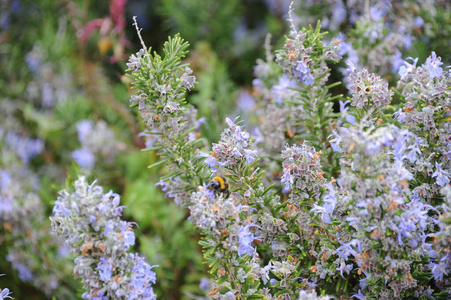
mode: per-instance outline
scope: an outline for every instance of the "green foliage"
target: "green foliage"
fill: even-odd
[[[230,45],[233,33],[239,22],[240,12],[243,8],[240,0],[223,1],[216,1],[202,0],[198,1],[170,0],[163,0],[160,10],[161,14],[166,17],[166,25],[176,32],[180,32],[185,38],[193,43],[202,40],[208,41],[213,45],[214,49],[224,53]]]
[[[237,88],[235,84],[229,77],[226,64],[218,58],[217,54],[213,51],[208,43],[204,42],[199,42],[196,46],[195,50],[191,53],[190,59],[196,72],[199,83],[196,88],[197,92],[190,95],[189,100],[197,109],[200,117],[205,117],[207,125],[202,126],[202,135],[211,143],[219,140],[222,127],[223,120],[232,113],[235,106],[233,102],[237,95]]]

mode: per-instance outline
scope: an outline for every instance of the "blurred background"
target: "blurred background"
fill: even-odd
[[[258,118],[249,113],[255,108],[258,96],[252,86],[256,61],[268,57],[263,46],[267,37],[273,51],[282,48],[290,28],[287,22],[290,1],[284,0],[115,0],[109,1],[71,0],[0,0],[0,275],[0,288],[8,287],[17,299],[80,299],[83,291],[79,281],[73,279],[73,257],[59,240],[50,234],[50,215],[59,190],[64,188],[66,179],[72,182],[79,173],[84,173],[104,187],[122,195],[125,218],[140,225],[134,229],[138,240],[133,250],[145,256],[150,264],[156,264],[157,282],[155,290],[160,299],[190,299],[204,297],[208,288],[208,266],[202,264],[202,254],[198,234],[187,220],[187,212],[165,197],[155,185],[166,171],[165,166],[146,169],[159,158],[151,152],[140,152],[152,139],[145,134],[135,111],[129,108],[130,82],[124,73],[129,56],[142,48],[131,20],[136,15],[145,43],[155,51],[159,51],[169,35],[178,33],[191,44],[188,60],[199,83],[187,97],[206,121],[202,128],[203,135],[210,143],[218,141],[226,116],[242,116],[248,124],[258,123]],[[293,18],[298,28],[322,21],[323,30],[328,31],[326,39],[341,38],[343,61],[333,67],[330,82],[342,81],[347,60],[361,67],[366,67],[393,83],[397,77],[397,71],[406,57],[419,57],[420,63],[434,50],[448,66],[451,41],[451,18],[449,1],[424,1],[420,4],[413,1],[357,1],[322,0],[318,1],[295,1]],[[346,87],[341,86],[333,92],[347,94]]]

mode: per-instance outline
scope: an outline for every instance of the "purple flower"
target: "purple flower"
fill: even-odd
[[[204,164],[209,166],[211,169],[216,170],[218,166],[224,166],[228,164],[228,162],[229,161],[223,162],[218,161],[218,159],[212,155],[209,155],[205,153],[201,153],[200,155],[199,153],[199,157],[206,157],[205,161],[204,159]],[[239,153],[240,155],[241,157],[241,153]]]
[[[83,168],[92,169],[95,163],[95,157],[93,153],[87,149],[86,148],[82,148],[76,150],[72,152],[72,157],[77,164],[81,167]]]
[[[103,257],[101,257],[97,267],[97,270],[99,270],[100,280],[105,281],[107,281],[111,279],[112,275],[112,265]]]
[[[266,264],[266,266],[262,268],[262,279],[265,285],[266,285],[269,279],[270,279],[269,277],[269,273],[272,268],[273,270],[273,267],[271,262],[270,260],[267,266]]]
[[[306,73],[303,79],[304,80],[304,84],[307,86],[313,85],[314,83],[314,78],[310,71]]]
[[[121,220],[120,196],[111,192],[104,194],[101,186],[88,185],[84,177],[80,177],[74,184],[75,190],[72,194],[61,190],[55,205],[54,214],[51,218],[53,232],[65,238],[67,244],[78,256],[75,260],[76,265],[74,271],[82,280],[87,291],[83,295],[83,299],[102,299],[123,298],[127,295],[127,299],[155,299],[151,283],[155,283],[156,278],[155,273],[151,271],[152,267],[136,254],[127,253],[126,250],[135,243],[135,239],[131,223]],[[93,215],[97,215],[95,223],[89,223]],[[113,278],[120,278],[120,280],[113,280]],[[102,232],[101,236],[98,232]]]
[[[196,77],[191,75],[189,75],[193,73],[193,71],[188,67],[189,66],[185,67],[185,73],[183,73],[180,79],[182,83],[183,86],[189,90],[194,87],[194,85],[196,82]]]
[[[248,164],[250,164],[255,161],[258,157],[257,150],[245,149],[244,150],[244,155],[246,159]]]
[[[411,47],[412,43],[412,39],[413,39],[411,35],[409,34],[405,34],[403,37],[405,48],[408,49]]]
[[[325,207],[320,206],[316,204],[314,204],[314,208],[309,211],[312,212],[316,212],[321,213],[322,216],[321,217],[322,221],[327,224],[331,224],[332,220],[330,215],[327,211]]]
[[[127,258],[133,266],[133,270],[130,279],[130,283],[129,287],[124,291],[128,293],[128,299],[147,299],[152,300],[156,299],[156,295],[154,294],[152,286],[150,283],[156,283],[156,273],[151,269],[158,266],[152,266],[146,263],[144,259],[136,254],[128,254]]]
[[[398,225],[396,230],[398,242],[401,246],[403,243],[402,238],[406,238],[409,240],[409,244],[412,248],[416,248],[420,242],[423,238],[419,233],[423,232],[426,228],[429,218],[427,214],[431,207],[432,206],[426,205],[419,201],[411,201],[406,205],[407,209],[402,214]]]
[[[121,234],[123,238],[124,244],[124,250],[128,250],[129,248],[135,244],[135,237],[134,232],[131,228],[131,224],[125,221],[123,221],[123,225],[122,229]]]
[[[237,100],[237,105],[240,110],[244,111],[249,112],[253,110],[256,104],[255,100],[246,89],[242,89]]]
[[[348,57],[345,61],[347,65],[352,64],[352,65],[357,67],[359,62],[359,58],[357,50],[356,50],[353,48],[351,43],[346,43],[346,42],[342,44],[342,48],[343,47],[346,45]],[[346,70],[346,74],[348,74],[350,73],[348,72],[353,70],[349,68],[347,69]]]
[[[401,159],[395,158],[394,164],[393,165],[392,170],[394,174],[397,174],[397,176],[400,180],[404,180],[404,179],[408,180],[412,180],[414,178],[411,172],[410,172],[405,168]]]
[[[17,262],[16,261],[13,265],[14,267],[18,272],[18,273],[20,280],[26,282],[26,281],[30,281],[34,279],[34,277],[29,267],[21,263]]]
[[[250,136],[251,135],[247,132],[240,129],[242,128],[239,126],[238,125],[235,131],[235,137],[237,141],[248,141]]]
[[[241,127],[236,124],[235,123],[238,119],[240,117],[236,117],[233,121],[229,118],[227,116],[225,120],[227,124],[231,129],[235,130],[236,127]]]
[[[288,172],[284,172],[281,178],[281,182],[285,185],[284,186],[283,192],[287,192],[290,191],[292,186],[294,182],[294,177]]]
[[[401,52],[397,52],[394,56],[392,64],[392,71],[393,73],[397,73],[402,65],[403,65],[404,61],[402,58],[402,56]]]
[[[280,104],[293,92],[290,88],[294,88],[295,87],[295,83],[294,81],[289,79],[285,73],[283,76],[279,78],[279,80],[278,84],[274,85],[272,89],[274,96],[274,101]]]
[[[407,74],[412,73],[416,70],[416,65],[418,61],[418,58],[412,59],[414,58],[409,57],[404,62],[404,66],[400,66],[398,74],[400,75],[401,79],[402,80]],[[406,61],[410,59],[412,62],[412,64],[409,63]]]
[[[309,58],[307,58],[307,64],[303,61],[298,61],[296,67],[293,67],[293,72],[294,76],[301,80],[306,86],[313,85],[314,81],[313,74],[312,76],[311,71],[308,67],[308,62]]]
[[[153,135],[147,134],[143,132],[142,132],[138,134],[138,137],[144,137],[145,141],[145,144],[146,148],[149,148],[153,147],[155,139],[155,137]]]
[[[389,10],[391,6],[388,1],[386,4],[378,3],[375,5],[369,8],[369,12],[371,20],[374,21],[380,21],[387,15],[387,11]]]
[[[348,123],[353,124],[355,123],[355,116],[348,114],[347,111],[350,108],[345,106],[352,101],[348,100],[344,102],[340,100],[339,102],[340,106],[340,111],[342,114],[346,119]]]
[[[426,61],[425,65],[429,66],[429,73],[431,77],[432,78],[436,78],[441,77],[443,73],[443,69],[439,66],[443,65],[439,56],[438,58],[436,54],[433,50],[431,54],[426,60]]]
[[[359,290],[357,294],[353,294],[352,297],[360,300],[367,300],[367,299],[362,293],[360,289]]]
[[[217,160],[214,156],[206,154],[207,153],[201,153],[200,152],[199,157],[205,157],[204,164],[209,166],[210,168],[215,169],[218,165],[219,164]]]
[[[450,182],[449,176],[449,171],[445,170],[444,171],[441,167],[442,164],[440,164],[437,162],[435,162],[436,170],[432,175],[432,179],[433,178],[437,177],[436,182],[439,186],[444,186],[448,183]]]
[[[141,57],[142,57],[144,53],[144,49],[140,49],[140,51],[135,54],[137,55],[132,54],[129,59],[129,61],[130,62],[126,63],[128,69],[139,69],[141,66]]]
[[[41,67],[42,63],[42,56],[40,52],[41,52],[38,48],[34,48],[31,52],[27,53],[25,60],[29,68],[32,72],[35,72]]]
[[[162,187],[162,191],[167,192],[168,183],[164,182],[161,178],[160,181],[155,184],[155,186],[160,186]]]
[[[265,3],[267,7],[269,12],[274,15],[281,15],[287,12],[289,9],[290,2],[289,1],[269,0],[264,0],[264,4]]]
[[[296,70],[297,74],[304,74],[309,71],[309,69],[307,65],[304,61],[298,61],[296,66],[295,68],[295,72]],[[298,76],[299,78],[302,76]],[[296,73],[295,74],[296,76]]]
[[[209,290],[211,285],[211,281],[208,278],[202,277],[199,285],[199,288],[204,291],[208,291]]]
[[[421,151],[419,142],[417,137],[415,137],[415,141],[413,145],[409,146],[407,149],[409,150],[407,154],[406,153],[405,158],[409,160],[410,163],[414,163],[418,158],[418,155],[421,155],[422,152]]]
[[[243,155],[237,148],[233,148],[231,152],[232,155],[236,157],[242,157]]]
[[[329,191],[329,193],[324,195],[323,200],[325,203],[324,207],[327,213],[331,215],[333,214],[337,202],[337,198],[335,196],[335,190],[331,182],[328,183],[324,185]]]
[[[448,143],[447,148],[448,149],[444,151],[443,154],[446,155],[447,159],[450,160],[451,160],[451,143]]]
[[[448,275],[450,270],[449,260],[451,259],[450,253],[448,253],[437,263],[431,263],[432,274],[434,275],[434,279],[436,280],[443,281],[443,276]]]
[[[337,255],[341,258],[347,261],[350,255],[357,257],[358,253],[353,247],[357,247],[359,251],[360,252],[361,252],[360,243],[357,239],[354,239],[349,242],[341,245],[336,251],[337,251]]]
[[[0,174],[0,212],[4,212],[8,213],[13,211],[13,204],[11,200],[6,194],[6,192],[3,196],[2,190],[7,191],[12,182],[11,178],[7,172],[1,169]]]
[[[345,273],[349,274],[353,267],[353,264],[352,263],[347,265],[346,266],[345,262],[341,262],[340,267],[336,269],[339,270],[342,278],[344,278],[343,273],[343,272],[347,272]]]
[[[405,119],[406,113],[400,108],[399,110],[394,113],[393,112],[393,117],[395,117],[399,122],[404,123],[405,123]]]
[[[335,2],[334,7],[332,14],[332,21],[336,28],[338,28],[346,19],[347,14],[345,6],[343,2],[341,1],[337,2]]]
[[[35,156],[40,154],[44,149],[44,144],[42,140],[38,139],[32,139],[27,137],[23,137],[17,134],[12,132],[8,132],[6,136],[5,141],[8,146],[15,151],[25,164],[28,164],[31,158]]]
[[[4,288],[6,289],[0,290],[0,300],[7,299],[13,299],[10,295],[13,293],[11,292],[10,292],[8,288]]]
[[[79,140],[82,143],[87,139],[88,135],[92,132],[93,128],[93,124],[92,121],[88,120],[84,120],[79,122],[78,122],[76,126],[78,134]]]
[[[415,28],[416,27],[418,28],[423,26],[424,24],[424,20],[419,16],[417,16],[414,21]]]
[[[345,73],[349,75],[347,76],[351,76],[355,74],[356,72],[357,74],[357,69],[355,65],[351,60],[347,59],[346,62],[347,68],[345,69]]]
[[[253,234],[255,233],[250,232],[249,229],[252,226],[256,226],[252,224],[250,224],[244,227],[242,226],[241,225],[238,231],[239,244],[238,253],[239,256],[246,254],[250,256],[252,256],[252,255],[255,251],[254,247],[251,246],[252,242],[258,238]]]
[[[333,150],[333,151],[341,153],[343,152],[342,148],[340,146],[341,140],[341,136],[337,134],[335,130],[334,129],[333,134],[330,135],[329,138],[332,137],[336,137],[328,142],[330,143],[330,144]]]
[[[201,126],[201,125],[206,124],[207,124],[207,121],[205,117],[203,117],[199,118],[196,122],[196,126],[197,125],[196,131],[199,131]]]
[[[365,289],[368,285],[367,278],[363,278],[359,280],[359,284],[362,289]],[[367,275],[365,271],[362,272],[366,275]],[[360,291],[359,289],[359,293],[360,295]]]

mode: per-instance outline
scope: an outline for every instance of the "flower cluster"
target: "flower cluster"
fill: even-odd
[[[146,124],[152,132],[171,137],[181,131],[180,126],[184,118],[180,116],[185,112],[187,108],[183,106],[185,92],[195,86],[196,78],[192,75],[192,71],[187,65],[180,65],[181,58],[185,57],[187,45],[178,35],[165,44],[164,51],[165,55],[163,58],[156,54],[152,56],[145,46],[136,55],[132,55],[127,65],[132,77],[138,79],[134,86],[137,90],[130,100],[132,106],[138,106],[141,115]],[[166,72],[161,72],[164,68]]]
[[[4,226],[3,242],[8,246],[5,251],[6,259],[17,272],[20,281],[31,283],[41,290],[48,296],[55,296],[72,299],[69,292],[62,282],[67,282],[69,270],[66,266],[67,252],[60,239],[51,235],[49,225],[45,217],[46,213],[43,201],[39,195],[40,182],[38,177],[29,167],[29,159],[41,151],[44,143],[40,140],[20,136],[0,127],[0,146],[3,142],[4,147],[0,148],[0,155],[2,163],[0,167],[0,221]],[[53,254],[49,260],[49,249],[55,249],[57,255]],[[0,293],[8,293],[6,288]],[[33,249],[32,253],[28,252],[28,248]]]
[[[5,90],[0,103],[0,215],[3,264],[13,272],[12,278],[33,286],[33,292],[60,299],[128,299],[183,298],[203,299],[196,292],[213,299],[324,300],[333,299],[449,299],[451,294],[451,72],[445,64],[450,32],[451,1],[326,0],[298,1],[290,6],[288,0],[264,0],[271,12],[270,23],[258,27],[243,20],[233,36],[238,44],[216,56],[218,43],[207,33],[212,49],[200,45],[193,59],[185,60],[189,44],[177,35],[164,44],[161,55],[147,48],[135,23],[142,49],[129,57],[123,83],[108,79],[101,70],[103,64],[88,57],[94,43],[85,44],[88,38],[97,39],[101,56],[111,49],[114,60],[124,60],[126,0],[111,0],[110,17],[92,20],[81,26],[84,14],[69,0],[66,5],[71,17],[45,21],[45,38],[27,43],[37,30],[15,29],[12,20],[31,15],[26,1],[0,0],[0,65],[5,78],[0,84]],[[267,25],[275,29],[287,9],[290,29],[288,36],[274,42],[283,48],[272,53],[269,34],[265,42],[266,60],[258,59],[254,71],[253,89],[241,87],[242,94],[228,75],[227,59],[240,60],[239,70],[249,62],[243,49],[256,45]],[[73,160],[84,170],[103,177],[130,196],[130,220],[139,221],[142,233],[158,235],[136,241],[133,222],[123,220],[120,196],[80,177],[71,187],[60,192],[51,216],[52,236],[47,216],[55,185],[61,185],[66,172],[73,179],[74,170],[66,165]],[[238,14],[230,8],[237,8],[240,1],[221,1],[219,15],[232,16],[223,32],[232,33]],[[116,98],[131,81],[130,103],[140,118],[139,126]],[[203,4],[196,0],[178,0],[162,6],[184,12]],[[140,251],[162,262],[158,284],[154,267],[146,262]],[[217,7],[202,8],[181,16],[190,21]],[[180,207],[167,206],[147,177]],[[74,135],[76,126],[78,141],[61,142],[69,129]],[[124,144],[116,138],[127,135],[129,129],[135,144]],[[80,33],[79,53],[74,53],[74,32]],[[13,297],[8,289],[0,289],[0,299]],[[148,162],[151,177],[137,170]],[[168,9],[166,13],[178,23],[179,15]],[[203,255],[207,268],[202,268],[196,255]],[[201,30],[216,32],[215,25],[202,26]],[[200,280],[200,289],[193,291],[193,280]],[[52,5],[37,6],[39,15]],[[320,23],[332,33],[329,37],[321,31]],[[183,246],[166,248],[169,240]],[[69,19],[76,30],[65,31]],[[191,33],[200,26],[183,26]],[[225,34],[214,39],[232,41]],[[206,280],[200,272],[209,272],[212,277]],[[186,248],[197,241],[201,248]],[[235,102],[240,109],[226,107]],[[70,60],[61,58],[71,52]],[[197,85],[194,71],[202,84]],[[241,73],[238,82],[246,82]]]
[[[256,99],[256,113],[258,117],[258,123],[254,133],[256,138],[255,145],[263,165],[268,165],[266,175],[269,181],[277,182],[281,171],[280,164],[273,161],[272,158],[278,156],[282,147],[294,136],[296,130],[294,125],[294,121],[298,112],[290,102],[296,101],[299,94],[295,89],[297,85],[295,80],[290,79],[286,74],[281,75],[281,70],[273,60],[273,56],[267,53],[267,61],[258,59],[254,72],[255,78],[253,81],[254,95]]]
[[[276,55],[276,61],[282,68],[286,74],[288,74],[290,79],[295,79],[302,86],[313,86],[317,80],[319,86],[325,85],[329,75],[329,70],[326,61],[338,62],[341,58],[338,54],[340,47],[340,40],[334,40],[329,46],[325,46],[323,42],[318,38],[320,27],[318,23],[315,32],[313,29],[297,31],[295,29],[294,23],[292,23],[292,29],[290,33],[290,37],[285,41],[285,49],[280,51]]]
[[[246,198],[252,198],[250,191],[244,192],[244,198],[241,193],[235,192],[229,197],[225,198],[221,195],[215,195],[208,185],[198,187],[198,192],[192,192],[189,208],[190,212],[190,219],[201,231],[206,236],[200,243],[204,248],[206,260],[212,263],[212,268],[211,272],[218,281],[213,283],[213,291],[209,295],[214,299],[229,299],[240,296],[257,296],[261,291],[252,287],[261,279],[266,283],[268,282],[268,272],[271,266],[261,268],[256,247],[263,238],[260,234],[262,231],[250,205],[243,204]],[[219,290],[225,291],[220,293]]]
[[[250,139],[250,134],[242,129],[242,126],[235,124],[236,119],[233,121],[226,117],[226,121],[229,127],[224,130],[221,134],[221,139],[217,144],[213,144],[212,149],[212,154],[206,156],[205,164],[214,169],[218,167],[224,167],[226,168],[237,164],[244,160],[249,164],[255,161],[258,157],[257,152],[254,148]]]
[[[4,138],[6,146],[11,149],[13,149],[22,160],[24,164],[28,164],[31,158],[37,155],[41,154],[44,149],[44,144],[42,140],[38,139],[34,139],[27,137],[23,137],[14,132],[8,131]],[[4,135],[0,131],[0,136]]]
[[[89,185],[84,177],[80,177],[74,184],[75,191],[71,193],[65,190],[61,191],[54,208],[51,220],[54,233],[65,238],[66,243],[77,256],[75,260],[74,276],[82,279],[86,291],[83,295],[83,299],[156,299],[151,285],[156,282],[156,275],[151,269],[155,266],[150,266],[144,259],[136,254],[126,253],[135,243],[135,236],[132,228],[134,223],[121,220],[122,210],[120,203],[120,196],[111,192],[103,194],[103,188],[94,184]]]
[[[255,298],[278,299],[320,299],[320,295],[343,293],[343,297],[361,299],[401,299],[411,297],[426,299],[437,295],[449,286],[449,270],[447,244],[448,209],[437,191],[438,187],[445,189],[449,186],[448,152],[444,147],[439,152],[426,152],[424,144],[438,146],[436,132],[427,133],[424,125],[404,120],[412,110],[404,107],[415,103],[415,108],[434,109],[433,124],[448,125],[447,104],[448,75],[441,66],[441,60],[434,55],[427,59],[428,75],[423,68],[412,78],[407,77],[417,73],[416,61],[401,68],[400,101],[392,103],[393,94],[384,78],[370,72],[394,67],[398,52],[408,43],[408,31],[403,31],[398,35],[387,35],[385,19],[391,17],[380,3],[370,7],[369,15],[359,14],[355,32],[366,45],[381,45],[378,51],[394,46],[396,54],[390,53],[390,59],[359,70],[351,62],[349,78],[351,94],[348,101],[341,95],[331,96],[329,92],[337,83],[326,86],[330,71],[325,61],[339,61],[341,40],[335,39],[327,45],[323,42],[319,27],[297,31],[290,14],[292,30],[283,50],[277,51],[275,63],[268,52],[266,63],[260,60],[255,70],[253,109],[258,117],[255,142],[236,120],[226,118],[227,125],[218,142],[213,144],[209,154],[201,152],[195,124],[195,113],[185,114],[192,106],[173,100],[185,97],[182,87],[178,96],[172,97],[190,71],[177,64],[169,66],[164,73],[156,69],[147,77],[132,70],[155,67],[145,60],[161,60],[156,53],[150,59],[146,50],[132,57],[129,66],[139,91],[135,99],[152,134],[161,139],[150,149],[159,151],[170,171],[159,183],[168,196],[189,210],[189,219],[203,234],[201,242],[205,259],[214,278],[209,296],[214,299]],[[179,58],[186,53],[182,42],[171,40],[166,49],[180,49],[171,56]],[[212,176],[221,176],[223,181],[218,188],[207,183]],[[426,153],[431,161],[420,170],[415,165]],[[404,108],[397,113],[397,120],[385,114],[398,105]],[[166,130],[157,123],[174,124],[176,130]],[[334,100],[339,100],[341,113],[335,113],[333,107]],[[444,126],[441,135],[444,146],[447,136]],[[432,189],[428,182],[436,183],[433,194],[426,193]],[[161,84],[176,88],[166,90]],[[155,117],[149,124],[148,115]]]
[[[199,188],[198,192],[192,194],[191,199],[191,205],[189,206],[190,214],[189,219],[200,229],[206,234],[219,237],[223,236],[224,240],[222,244],[224,250],[232,251],[236,252],[239,256],[246,254],[251,257],[256,250],[251,244],[260,237],[254,231],[258,227],[251,223],[247,225],[238,218],[240,213],[245,214],[249,212],[249,207],[245,205],[240,204],[236,198],[232,197],[225,199],[221,197],[216,197],[208,187],[204,186]],[[227,231],[226,235],[224,230]]]
[[[329,44],[323,43],[324,35],[320,31],[320,24],[315,28],[303,29],[299,31],[294,30],[294,21],[291,15],[289,21],[293,24],[290,36],[282,50],[276,51],[276,58],[277,66],[272,60],[272,56],[267,53],[267,62],[259,60],[254,72],[257,78],[253,82],[257,97],[263,100],[259,105],[257,112],[259,123],[255,134],[257,138],[256,143],[263,162],[267,167],[267,176],[269,182],[280,184],[279,178],[283,171],[280,167],[280,161],[275,161],[274,157],[279,156],[280,151],[285,145],[304,139],[308,140],[310,145],[317,147],[326,144],[335,120],[331,117],[333,113],[333,98],[328,90],[336,84],[325,86],[331,71],[326,62],[335,62],[339,60],[340,41],[336,38]],[[332,161],[334,154],[330,153],[321,159]],[[268,99],[274,101],[268,105]]]
[[[78,138],[82,146],[83,147],[72,152],[72,157],[80,167],[90,170],[93,168],[96,161],[96,156],[102,157],[106,163],[111,162],[119,149],[119,144],[116,140],[113,132],[103,120],[99,121],[94,125],[92,121],[84,120],[77,123]]]
[[[30,52],[28,52],[25,58],[26,63],[33,75],[33,80],[28,83],[26,87],[26,95],[29,100],[28,101],[34,102],[43,109],[43,111],[49,112],[56,106],[66,100],[69,95],[73,94],[74,90],[72,74],[66,71],[57,70],[61,68],[57,62],[53,61],[50,63],[45,61],[45,52],[40,44],[35,44]]]
[[[417,40],[427,40],[432,33],[429,29],[436,20],[439,11],[443,10],[445,14],[449,6],[439,1],[424,2],[420,3],[413,1],[403,1],[395,3],[383,0],[374,0],[365,2],[359,1],[327,0],[329,1],[309,1],[298,3],[294,12],[298,16],[294,18],[299,25],[307,26],[321,19],[322,26],[337,35],[342,42],[339,54],[346,58],[346,62],[351,62],[359,69],[366,67],[370,72],[374,72],[383,77],[397,71],[402,63],[402,53],[413,45]],[[321,12],[319,16],[311,12]],[[430,18],[432,22],[428,23],[426,18]]]
[[[340,186],[340,200],[347,208],[348,213],[341,217],[346,221],[345,230],[337,232],[337,237],[341,246],[336,249],[339,258],[335,263],[340,265],[339,272],[354,272],[354,262],[359,271],[361,289],[366,293],[368,289],[373,289],[381,279],[386,282],[383,288],[372,293],[383,299],[399,298],[414,291],[424,296],[432,294],[429,289],[419,291],[419,282],[424,279],[414,276],[422,268],[417,262],[421,257],[431,255],[432,245],[425,242],[426,233],[433,222],[427,214],[433,208],[421,198],[412,195],[407,181],[414,178],[402,163],[405,156],[405,140],[410,132],[391,126],[363,131],[355,127],[341,128],[340,135],[342,143],[341,175],[337,180]]]
[[[290,190],[294,187],[300,198],[307,198],[311,197],[316,198],[319,196],[321,187],[325,181],[321,167],[320,158],[321,152],[316,152],[315,148],[305,143],[299,146],[295,145],[290,147],[286,145],[284,150],[282,150],[282,158],[285,160],[282,162],[283,170],[281,181],[285,186],[285,190]]]
[[[136,54],[131,56],[127,65],[129,74],[133,79],[133,87],[135,91],[130,100],[132,107],[137,106],[148,130],[145,134],[152,137],[151,143],[147,143],[147,151],[156,150],[161,157],[160,161],[156,162],[152,167],[166,163],[172,174],[156,184],[161,185],[167,196],[173,197],[178,205],[184,206],[188,203],[193,187],[203,183],[204,179],[202,165],[199,161],[199,148],[204,147],[204,142],[199,138],[199,130],[203,119],[197,120],[197,110],[192,106],[187,104],[184,97],[187,90],[193,88],[196,78],[191,75],[192,71],[187,65],[181,63],[182,58],[186,55],[189,44],[177,35],[164,44],[164,54],[164,58],[155,53],[152,56],[142,40],[143,49]],[[135,20],[136,30],[138,28]]]
[[[451,270],[450,256],[451,244],[451,187],[448,185],[441,190],[445,200],[440,208],[441,214],[438,219],[439,231],[433,234],[436,253],[436,255],[432,255],[433,260],[431,262],[430,267],[435,280],[437,281],[443,292],[451,293],[451,281],[448,275],[450,274]]]
[[[342,51],[340,54],[347,57],[347,62],[355,64],[357,66],[365,66],[371,72],[376,72],[379,74],[387,74],[399,68],[401,60],[401,51],[409,47],[411,43],[411,37],[402,26],[399,30],[389,30],[389,25],[381,18],[373,16],[369,16],[364,15],[357,20],[355,29],[346,40],[342,42]],[[367,45],[363,47],[357,45]]]
[[[239,209],[235,204],[233,198],[223,199],[220,197],[216,197],[213,191],[207,186],[205,185],[200,187],[198,192],[192,193],[189,209],[190,211],[190,215],[189,219],[199,228],[205,232],[208,233],[217,235],[222,230],[228,227],[229,224],[234,221]]]
[[[314,290],[309,292],[305,291],[302,291],[300,292],[298,300],[328,300],[332,299],[328,296],[320,296],[316,294],[316,290],[315,292]]]
[[[418,59],[411,59],[412,63],[405,62],[399,73],[401,78],[397,85],[404,98],[403,105],[395,115],[398,120],[407,128],[416,134],[415,138],[410,139],[407,146],[410,154],[408,158],[412,171],[423,176],[431,177],[433,184],[427,187],[423,186],[427,199],[439,193],[439,189],[449,183],[451,177],[449,173],[451,146],[451,126],[449,104],[451,78],[448,71],[443,71],[441,59],[433,51],[424,64],[416,66]]]
[[[374,74],[370,74],[366,68],[358,72],[352,63],[349,63],[349,67],[350,73],[348,79],[350,83],[349,90],[352,92],[351,105],[360,109],[364,108],[368,108],[373,105],[377,108],[383,108],[390,104],[393,92],[388,90],[388,83],[383,80],[378,76]]]

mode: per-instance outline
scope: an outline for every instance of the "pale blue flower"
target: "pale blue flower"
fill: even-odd
[[[398,73],[402,79],[408,74],[413,73],[416,69],[416,65],[418,61],[418,58],[412,59],[414,58],[409,57],[404,62],[404,66],[401,66]],[[406,61],[410,59],[412,62],[412,64],[409,63]]]
[[[95,158],[94,154],[88,149],[86,148],[82,148],[76,150],[72,152],[72,157],[75,162],[81,167],[83,168],[92,169],[95,163]]]
[[[448,176],[450,172],[446,170],[443,170],[441,167],[442,164],[435,162],[436,170],[432,175],[432,179],[433,178],[437,177],[436,182],[439,186],[444,186],[448,183],[450,182],[449,176]]]
[[[443,73],[443,69],[439,66],[443,65],[439,56],[438,58],[436,54],[433,50],[431,54],[426,60],[426,61],[425,65],[429,67],[429,70],[428,70],[431,77],[432,78],[436,78],[441,77]]]
[[[249,228],[256,225],[250,224],[245,226],[240,226],[238,233],[239,242],[238,253],[239,256],[246,254],[250,256],[255,252],[255,248],[251,246],[252,242],[256,239],[258,239],[259,238],[255,236],[253,232],[250,232]]]

